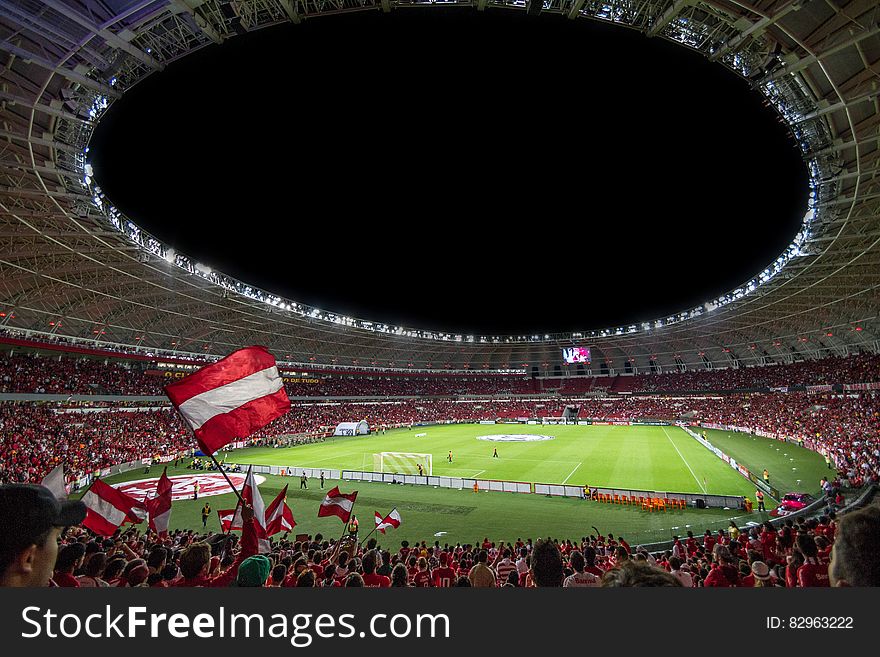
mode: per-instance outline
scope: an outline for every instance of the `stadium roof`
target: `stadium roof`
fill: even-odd
[[[601,362],[623,372],[625,362],[644,370],[652,359],[663,366],[746,365],[878,348],[875,336],[880,280],[880,99],[880,9],[875,0],[773,0],[752,4],[736,0],[550,1],[540,5],[523,1],[403,2],[392,0],[207,0],[108,0],[101,2],[6,0],[0,6],[0,138],[0,326],[7,332],[47,337],[65,336],[104,346],[126,345],[146,353],[223,354],[246,344],[265,344],[282,360],[297,363],[408,368],[497,369],[532,367],[552,373],[560,361],[559,346],[581,344],[593,347],[594,371]],[[553,335],[471,336],[415,330],[340,316],[272,295],[193,262],[145,232],[115,209],[91,179],[87,147],[93,128],[107,107],[140,80],[191,51],[273,24],[350,11],[388,11],[401,7],[473,6],[480,10],[505,8],[611,22],[689,47],[748,79],[777,109],[796,137],[811,175],[811,205],[796,239],[774,264],[719,299],[648,323]]]

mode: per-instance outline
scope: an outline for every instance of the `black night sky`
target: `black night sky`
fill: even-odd
[[[203,263],[288,298],[367,319],[422,328],[483,333],[586,330],[651,319],[697,305],[736,286],[769,264],[790,242],[806,209],[807,174],[792,138],[763,98],[735,75],[685,48],[614,26],[518,12],[443,9],[348,14],[260,30],[196,52],[143,81],[113,106],[95,132],[90,151],[97,181],[114,204],[148,231]]]

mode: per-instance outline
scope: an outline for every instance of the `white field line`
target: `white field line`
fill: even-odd
[[[568,476],[563,480],[562,484],[564,485],[581,465],[582,465],[582,462],[579,462]]]
[[[665,427],[662,427],[665,435],[689,470],[697,483],[705,495],[707,492],[705,488],[696,475],[691,467],[667,432]]]

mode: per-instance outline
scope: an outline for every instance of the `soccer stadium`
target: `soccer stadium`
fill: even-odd
[[[238,0],[4,0],[0,5],[0,232],[0,483],[45,485],[64,504],[34,488],[5,487],[2,518],[31,503],[67,519],[85,503],[85,517],[12,532],[2,548],[3,585],[114,586],[574,586],[799,587],[880,585],[876,542],[880,464],[880,10],[875,0],[606,0]],[[648,319],[551,333],[519,330],[480,333],[390,322],[381,310],[350,314],[286,296],[267,284],[213,267],[116,205],[93,168],[95,135],[113,106],[202,49],[322,18],[329,32],[335,22],[409,11],[428,18],[453,10],[595,24],[688,51],[757,92],[787,135],[808,176],[807,208],[783,250],[718,296]],[[542,297],[557,264],[547,259],[534,266],[538,299],[522,308],[554,332],[571,307]],[[16,571],[20,551],[57,537],[59,554],[41,575]],[[398,274],[403,279],[431,263],[407,255]],[[605,288],[630,266],[623,263],[597,281]],[[700,254],[694,277],[702,277],[711,255]],[[353,246],[345,257],[376,261]],[[144,182],[143,195],[161,196],[161,188]]]

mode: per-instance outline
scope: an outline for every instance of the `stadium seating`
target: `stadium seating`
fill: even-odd
[[[645,375],[531,379],[520,376],[464,376],[316,375],[298,383],[289,382],[285,387],[290,397],[453,397],[463,395],[479,395],[494,396],[544,394],[574,396],[604,391],[611,394],[635,392],[693,392],[766,389],[781,387],[880,382],[880,357],[870,354],[831,358],[774,366],[692,371]],[[120,361],[111,363],[67,355],[49,357],[19,354],[0,358],[0,393],[68,394],[162,395],[165,380],[154,364]]]

